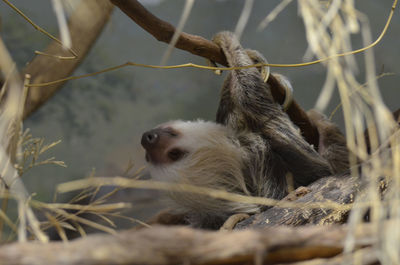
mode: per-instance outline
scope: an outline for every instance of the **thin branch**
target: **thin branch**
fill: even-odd
[[[186,1],[181,17],[174,35],[171,40],[166,51],[163,56],[160,65],[165,65],[168,60],[170,56],[171,55],[176,43],[179,38],[180,33],[181,33],[193,7],[194,1],[195,0],[186,0]]]
[[[21,16],[30,24],[37,30],[45,35],[63,47],[63,43],[57,38],[36,24],[20,10],[14,5],[7,0],[3,0],[3,2],[4,2],[8,5],[16,12]],[[69,60],[76,59],[78,56],[74,50],[69,47],[64,47],[74,56],[62,56],[51,54],[46,53],[38,51],[35,51],[36,54],[54,57],[65,60]]]
[[[247,24],[253,8],[254,0],[245,0],[244,6],[242,9],[242,11],[234,31],[238,39],[241,39],[242,34]]]

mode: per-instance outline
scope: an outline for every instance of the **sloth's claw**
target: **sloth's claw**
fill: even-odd
[[[233,230],[237,223],[250,217],[248,214],[242,213],[237,213],[239,214],[234,214],[229,217],[220,228],[219,230],[222,231],[229,231]]]

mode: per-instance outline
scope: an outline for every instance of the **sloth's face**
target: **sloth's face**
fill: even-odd
[[[246,155],[245,148],[241,147],[234,133],[228,128],[219,124],[199,120],[191,122],[185,121],[172,121],[158,126],[142,135],[141,143],[146,151],[146,159],[148,163],[148,169],[153,179],[170,183],[187,184],[194,186],[250,194],[247,190],[243,175],[244,159]],[[168,197],[174,208],[179,210],[196,212],[200,209],[208,214],[215,215],[223,213],[224,209],[235,209],[241,212],[255,212],[258,208],[252,205],[245,204],[245,208],[241,208],[236,205],[203,195],[193,193],[184,192],[180,190],[168,190]]]
[[[162,124],[151,130],[146,132],[142,136],[141,144],[146,151],[146,159],[150,173],[154,179],[165,181],[187,181],[198,182],[199,185],[208,186],[209,182],[218,181],[220,175],[232,175],[231,170],[241,171],[242,163],[242,159],[243,153],[233,133],[226,127],[213,122],[197,121],[182,121],[178,120]]]
[[[223,138],[227,136],[227,130],[224,126],[211,122],[199,121],[182,121],[178,120],[162,124],[151,130],[146,132],[142,136],[141,143],[146,151],[146,161],[153,166],[164,166],[181,161],[190,156],[194,152],[199,149],[214,144]]]
[[[148,163],[148,169],[153,179],[172,183],[189,184],[193,186],[227,190],[236,192],[241,190],[244,194],[248,194],[243,177],[244,158],[246,154],[245,150],[240,146],[239,142],[232,131],[225,126],[211,122],[199,121],[194,122],[180,121],[173,121],[160,125],[153,129],[143,134],[141,143],[146,151],[146,159]],[[196,210],[200,207],[204,211],[212,213],[221,212],[221,209],[216,210],[215,207],[221,205],[220,201],[205,196],[176,191],[168,191],[168,198],[185,210]]]

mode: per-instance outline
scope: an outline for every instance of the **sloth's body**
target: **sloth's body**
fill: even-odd
[[[339,169],[334,168],[324,157],[319,154],[303,139],[298,130],[282,110],[281,106],[274,102],[268,84],[264,82],[259,71],[255,68],[248,69],[234,70],[229,73],[223,87],[216,122],[194,121],[171,121],[145,133],[142,138],[142,144],[146,150],[146,157],[152,177],[158,180],[188,184],[222,190],[244,195],[267,197],[277,199],[283,198],[288,192],[287,176],[290,171],[295,187],[307,185],[319,178],[330,175]],[[261,210],[261,206],[250,204],[220,200],[205,196],[184,192],[169,192],[168,195],[176,212],[184,214],[191,225],[198,227],[217,228],[231,215],[237,213],[255,214]],[[231,32],[221,32],[213,39],[222,49],[230,66],[245,66],[255,63],[248,55],[253,53],[243,49]],[[324,119],[315,115],[322,124]],[[331,130],[339,132],[334,125]],[[332,155],[330,151],[324,155]]]

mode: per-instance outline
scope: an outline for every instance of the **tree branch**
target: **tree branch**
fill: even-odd
[[[110,0],[113,4],[117,6],[137,24],[160,41],[167,43],[169,43],[175,31],[175,27],[168,23],[156,17],[145,8],[136,0]],[[202,37],[182,32],[175,46],[177,48],[187,51],[191,53],[211,60],[223,65],[227,66],[226,58],[218,46],[212,42]],[[308,117],[306,112],[301,108],[297,102],[293,101],[293,102],[288,109],[287,112],[292,121],[299,127],[305,139],[317,149],[319,141],[319,136],[317,128]],[[275,101],[281,104],[283,103],[285,95],[285,90],[274,76],[272,74],[267,81],[271,87],[271,91]]]
[[[1,264],[25,265],[38,264],[68,265],[82,264],[91,265],[112,264],[116,265],[121,264],[251,264],[272,264],[301,261],[319,258],[326,258],[333,257],[341,253],[349,229],[345,226],[312,226],[296,228],[290,227],[273,227],[257,230],[229,231],[230,232],[196,230],[188,227],[171,227],[157,226],[152,228],[133,231],[122,231],[115,235],[97,234],[71,241],[67,244],[59,242],[44,244],[33,242],[20,244],[16,243],[0,246],[0,256]],[[377,242],[371,224],[364,224],[353,230],[356,249],[372,245]],[[386,223],[384,227],[394,229],[395,223]],[[376,260],[376,255],[367,260]]]
[[[310,203],[321,203],[321,207],[317,209],[307,209],[306,207],[292,208],[284,208],[276,206],[254,215],[237,224],[235,229],[262,228],[279,225],[299,226],[304,225],[309,225],[344,224],[347,220],[349,211],[345,210],[338,210],[324,209],[322,206],[325,203],[334,202],[344,204],[353,203],[355,196],[360,196],[363,185],[360,184],[360,180],[347,173],[343,175],[326,177],[318,180],[306,187],[300,187],[296,190],[290,193],[283,201],[294,201],[306,205]]]
[[[51,57],[39,55],[34,58],[28,65],[25,70],[25,74],[31,74],[31,83],[41,83],[64,78],[70,75],[81,63],[108,21],[113,7],[107,0],[87,0],[81,2],[69,19],[69,27],[73,49],[77,52],[78,58],[71,60],[61,60]],[[65,82],[43,87],[31,87],[28,94],[23,117],[25,118],[35,111],[59,90]],[[45,53],[55,55],[70,56],[70,53],[61,47],[57,42],[54,41],[46,48]]]

